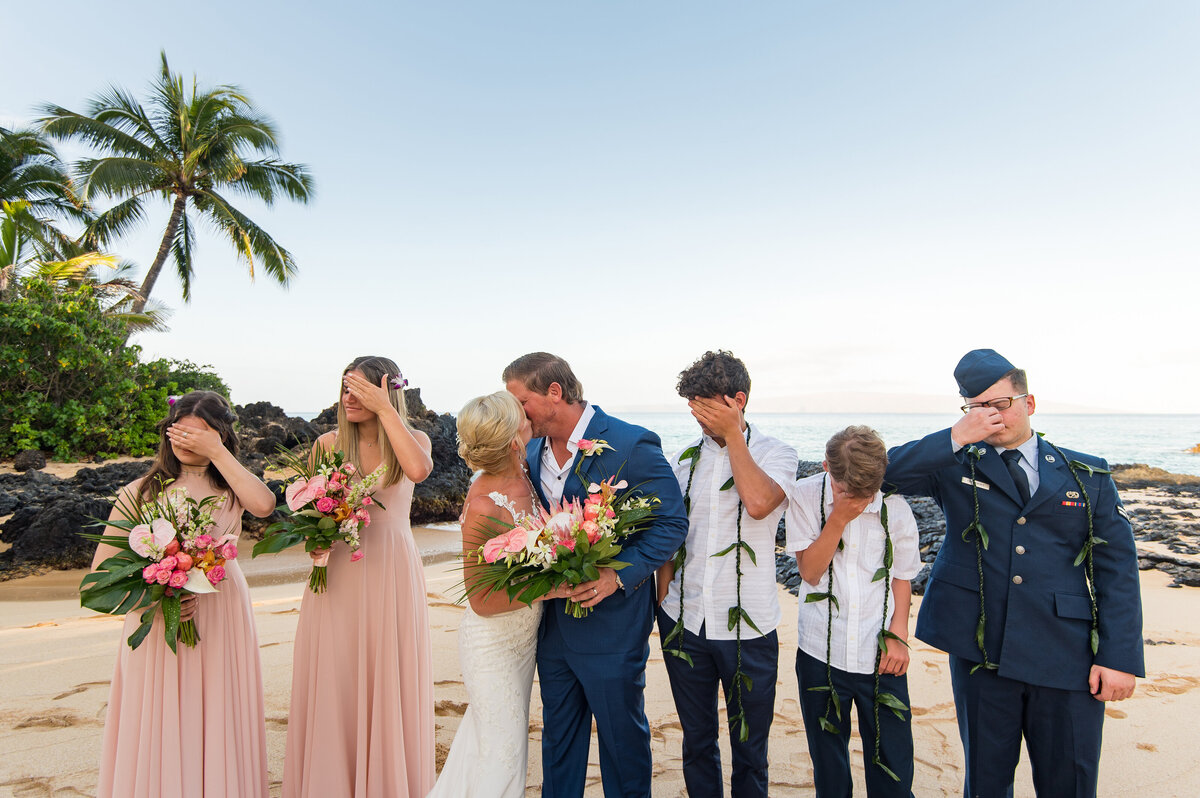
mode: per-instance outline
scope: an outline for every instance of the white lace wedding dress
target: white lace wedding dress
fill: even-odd
[[[536,657],[536,639],[543,605],[539,604],[488,617],[477,616],[468,605],[459,628],[459,649],[461,670],[468,697],[468,707],[457,730],[451,749],[429,798],[522,798],[525,794],[527,764],[529,707]],[[519,521],[514,505],[504,494],[492,493],[488,497]]]

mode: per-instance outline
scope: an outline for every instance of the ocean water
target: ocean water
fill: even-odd
[[[1108,415],[1086,414],[1034,414],[1034,429],[1059,446],[1103,457],[1113,464],[1142,463],[1176,473],[1200,475],[1200,454],[1190,454],[1186,450],[1200,443],[1200,415]],[[833,433],[851,424],[865,424],[875,429],[889,447],[915,439],[950,425],[957,419],[943,414],[748,414],[747,418],[765,433],[781,439],[796,448],[802,460],[821,461],[825,442]],[[655,431],[662,438],[664,450],[669,454],[687,445],[699,436],[699,427],[688,413],[615,413],[622,419]]]
[[[1059,446],[1103,457],[1113,464],[1141,463],[1182,474],[1200,475],[1200,454],[1191,454],[1187,450],[1200,443],[1200,415],[1047,414],[1039,413],[1033,417],[1034,429]],[[747,417],[765,433],[781,439],[796,448],[802,460],[819,461],[823,459],[825,441],[835,432],[851,424],[865,424],[875,429],[889,447],[915,439],[953,424],[957,417],[940,414],[851,414],[749,413]],[[652,430],[658,434],[668,455],[686,446],[699,435],[699,428],[689,413],[616,413],[619,418]],[[298,413],[310,420],[317,413]]]

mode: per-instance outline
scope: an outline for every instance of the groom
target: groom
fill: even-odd
[[[651,526],[624,542],[618,559],[629,564],[623,570],[601,569],[599,578],[570,588],[569,598],[594,611],[579,620],[563,613],[566,599],[547,600],[539,635],[537,659],[543,709],[543,797],[568,798],[583,796],[593,715],[597,724],[601,773],[605,798],[648,798],[651,793],[651,760],[649,728],[644,709],[645,672],[655,604],[654,572],[680,547],[688,531],[680,490],[655,434],[612,417],[582,399],[582,386],[564,359],[541,351],[520,357],[505,369],[502,376],[508,390],[521,403],[534,431],[526,453],[532,482],[542,504],[588,496],[575,468],[596,482],[620,472],[620,478],[661,501]],[[603,441],[610,447],[591,455],[580,453],[580,440]]]

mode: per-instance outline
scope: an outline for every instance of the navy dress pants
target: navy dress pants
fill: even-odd
[[[950,654],[949,658],[955,706],[966,761],[965,798],[1010,798],[1013,794],[1014,773],[1019,760],[1022,736],[1028,749],[1036,795],[1042,798],[1096,798],[1104,704],[1085,690],[1070,690],[1042,687],[1001,677],[993,671],[982,669],[970,674],[973,663]]]
[[[912,798],[913,762],[914,749],[909,712],[902,721],[885,707],[878,713],[880,728],[880,760],[901,779],[896,782],[873,762],[875,733],[874,706],[874,675],[852,673],[832,668],[833,685],[840,699],[841,721],[832,712],[829,719],[839,727],[840,734],[829,733],[821,727],[819,718],[826,713],[829,692],[808,689],[828,685],[826,663],[797,649],[796,673],[798,678],[800,702],[814,775],[817,798],[851,798],[853,786],[849,756],[852,705],[856,708],[863,748],[867,794],[870,798]],[[910,706],[906,676],[880,675],[879,691],[890,693]]]
[[[721,798],[724,793],[719,747],[718,684],[724,689],[728,717],[733,717],[738,712],[732,689],[732,678],[737,668],[736,640],[708,640],[703,626],[698,635],[683,629],[683,649],[691,656],[693,665],[664,651],[664,659],[683,734],[683,772],[689,798]],[[778,635],[773,631],[765,636],[742,641],[742,668],[752,681],[752,690],[743,690],[741,699],[750,733],[745,743],[739,740],[740,724],[729,723],[732,759],[731,794],[733,798],[765,798],[768,793],[768,736],[773,719],[778,660]],[[660,635],[664,640],[677,623],[659,609],[657,615]]]

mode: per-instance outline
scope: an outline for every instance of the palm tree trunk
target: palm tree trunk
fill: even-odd
[[[141,313],[158,278],[164,264],[177,231],[185,209],[187,197],[180,193],[175,199],[171,216],[156,257],[147,274],[139,291],[140,297],[133,303],[132,312]]]

